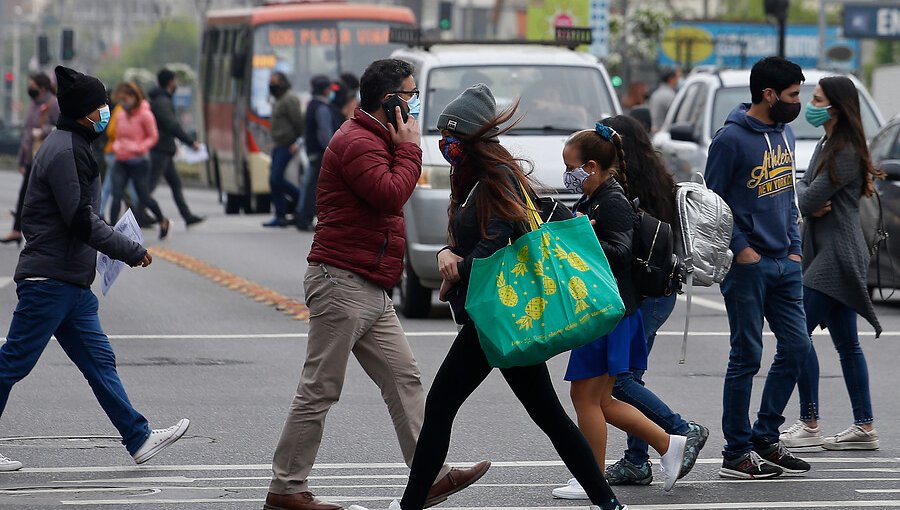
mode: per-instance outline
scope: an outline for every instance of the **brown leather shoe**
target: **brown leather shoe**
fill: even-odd
[[[432,486],[427,495],[425,503],[423,508],[428,508],[438,504],[446,500],[449,496],[466,488],[478,480],[487,472],[491,465],[491,461],[482,461],[469,468],[462,469],[458,468],[452,468],[448,474]]]
[[[342,510],[343,506],[318,500],[311,492],[307,491],[294,494],[286,495],[280,495],[269,492],[266,497],[266,501],[263,507],[264,510]]]

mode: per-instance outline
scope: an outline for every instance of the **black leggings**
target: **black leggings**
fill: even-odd
[[[149,159],[145,158],[132,163],[120,161],[116,162],[113,168],[112,181],[112,198],[110,216],[110,220],[113,225],[118,220],[120,208],[126,186],[129,178],[134,182],[140,206],[149,208],[158,222],[162,223],[165,218],[156,200],[152,198],[149,189],[151,169]],[[135,212],[139,208],[135,207]]]
[[[427,397],[423,425],[418,441],[407,486],[401,501],[402,510],[422,510],[427,495],[445,460],[448,452],[453,421],[460,407],[492,371],[481,348],[475,326],[470,322],[460,331],[436,375]],[[501,369],[501,373],[532,419],[550,439],[556,450],[570,471],[585,489],[592,503],[604,509],[614,509],[618,503],[612,490],[601,473],[589,444],[560,404],[545,363],[532,366]]]

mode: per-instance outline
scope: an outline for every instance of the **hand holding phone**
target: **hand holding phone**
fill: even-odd
[[[402,108],[405,102],[405,101],[395,94],[386,101],[381,104],[387,117],[389,123],[394,126],[395,130],[399,130],[396,117],[395,110],[398,106],[401,110],[402,114],[402,122],[405,123],[408,121],[408,112]]]
[[[421,136],[418,123],[415,118],[409,117],[408,113],[400,104],[395,104],[391,111],[386,111],[386,116],[389,122],[388,128],[394,145],[398,145],[404,143],[413,143],[417,145],[421,145]],[[383,107],[387,110],[387,105],[394,99],[401,104],[403,100],[396,96],[392,96],[391,100],[383,103]]]

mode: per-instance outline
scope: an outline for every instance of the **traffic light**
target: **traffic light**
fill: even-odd
[[[613,75],[611,78],[611,82],[614,87],[617,88],[621,87],[623,85],[623,81],[622,77],[617,75]]]
[[[61,51],[60,53],[62,61],[70,61],[75,57],[74,38],[74,31],[71,29],[63,29],[61,36]]]
[[[438,25],[441,30],[450,30],[452,26],[453,2],[444,0],[439,3],[439,16]]]
[[[37,40],[38,54],[38,63],[40,67],[44,67],[50,63],[51,59],[49,52],[49,48],[48,37],[45,35],[40,35]]]

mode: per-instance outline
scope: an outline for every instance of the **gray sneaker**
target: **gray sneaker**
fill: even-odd
[[[687,475],[693,468],[700,453],[707,441],[709,434],[708,428],[694,422],[689,422],[689,431],[687,435],[687,441],[682,465],[678,477],[680,479]]]
[[[653,479],[651,464],[649,461],[640,466],[634,464],[623,458],[614,464],[606,468],[605,473],[609,485],[649,485]]]

